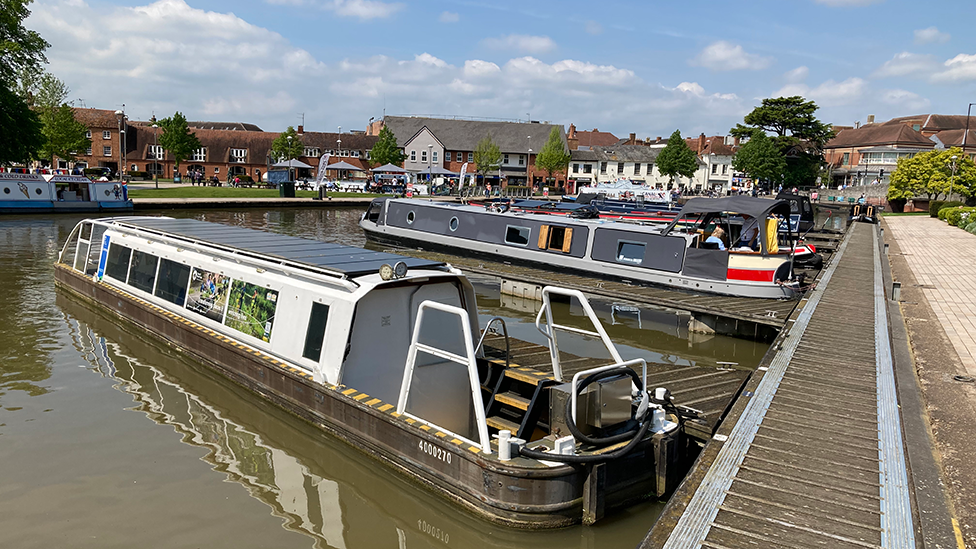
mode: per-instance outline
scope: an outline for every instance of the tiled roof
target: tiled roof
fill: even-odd
[[[947,147],[961,147],[963,143],[963,136],[967,130],[964,129],[956,129],[952,130],[946,130],[938,132],[935,136]],[[970,128],[968,136],[966,138],[966,150],[971,150],[976,148],[976,123]]]
[[[602,132],[596,129],[588,131],[577,130],[576,135],[579,146],[586,146],[590,147],[597,146],[611,146],[617,144],[621,140],[609,132]]]
[[[73,108],[75,119],[89,128],[118,128],[118,121],[115,114],[115,111],[109,110],[89,108]]]
[[[200,129],[228,130],[243,131],[254,131],[261,132],[263,130],[255,124],[239,122],[219,122],[197,121],[189,121],[188,124],[189,128]]]
[[[418,117],[387,116],[384,121],[393,132],[399,145],[403,146],[425,126],[450,151],[474,151],[479,141],[489,134],[502,152],[515,153],[525,152],[530,148],[536,152],[540,150],[546,141],[552,127],[558,128],[564,144],[566,140],[565,132],[562,126],[549,124],[481,121]]]
[[[593,147],[592,149],[599,161],[606,161],[653,163],[663,149],[657,148],[652,148],[641,145],[617,145],[608,147]]]
[[[966,115],[921,114],[890,119],[882,124],[889,125],[902,124],[910,126],[915,124],[919,124],[921,130],[928,131],[936,131],[958,129],[964,129],[966,126]],[[973,126],[976,116],[970,118],[970,126]]]
[[[855,129],[847,129],[841,131],[825,145],[825,149],[881,145],[903,145],[933,148],[935,143],[906,124],[894,124],[890,125],[886,123],[879,125],[868,125]]]

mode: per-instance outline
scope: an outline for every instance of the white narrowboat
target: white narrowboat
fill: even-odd
[[[684,441],[680,412],[661,389],[652,398],[645,389],[646,362],[622,360],[581,293],[547,287],[547,294],[565,293],[580,300],[613,359],[563,380],[553,330],[565,328],[553,323],[548,298],[536,324],[549,333],[553,371],[526,371],[506,359],[485,359],[473,287],[460,272],[444,263],[189,219],[126,217],[82,220],[68,238],[55,269],[57,286],[201,359],[201,363],[304,418],[464,508],[490,520],[526,528],[548,528],[595,521],[609,511],[643,499],[666,496],[676,485]],[[485,413],[496,399],[514,403],[514,415],[492,421]]]
[[[592,276],[672,287],[687,290],[745,297],[768,298],[789,298],[795,296],[800,285],[793,272],[793,246],[779,248],[777,234],[781,221],[790,217],[790,205],[785,201],[737,196],[717,199],[692,198],[668,224],[635,223],[521,212],[490,204],[486,207],[418,200],[378,198],[372,202],[360,223],[368,238],[378,242],[425,249],[440,249],[453,253],[478,255],[498,260],[521,263],[542,268],[573,271]],[[755,221],[756,237],[751,240],[753,247],[736,247],[745,218]],[[721,245],[706,240],[721,226],[725,235]]]
[[[83,212],[124,212],[133,210],[133,201],[127,197],[126,186],[116,181],[94,182],[83,176],[75,175],[52,175],[9,173],[0,173],[0,213]]]

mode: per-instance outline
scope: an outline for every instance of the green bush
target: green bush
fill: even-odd
[[[930,216],[933,217],[938,217],[942,219],[945,219],[938,214],[943,209],[956,207],[965,205],[961,202],[957,201],[931,201],[929,206]]]
[[[968,225],[970,218],[975,211],[976,213],[976,207],[956,207],[952,208],[944,208],[939,212],[940,219],[944,219],[948,223],[953,226]]]

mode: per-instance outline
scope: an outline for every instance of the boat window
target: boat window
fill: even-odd
[[[75,257],[73,266],[76,271],[84,272],[87,258],[89,251],[90,242],[83,240],[79,240],[77,244],[77,253]]]
[[[128,283],[135,288],[151,293],[155,284],[156,274],[158,263],[158,258],[151,254],[137,250],[132,253],[132,258],[129,273]]]
[[[619,240],[617,248],[617,261],[622,262],[638,264],[642,264],[645,251],[645,243],[633,242]]]
[[[60,262],[65,265],[73,265],[78,244],[78,239],[80,232],[80,227],[76,227],[70,235],[64,248],[60,258]]]
[[[456,217],[452,217],[449,223],[450,229],[452,232],[457,230],[459,225],[459,221],[457,217],[455,216]]]
[[[112,244],[109,250],[105,272],[105,275],[125,283],[128,270],[131,251],[128,247]]]
[[[189,280],[190,271],[190,267],[167,259],[162,259],[160,263],[158,281],[154,295],[177,305],[183,306],[186,299],[186,293]]]
[[[540,232],[539,243],[539,247],[542,249],[561,251],[565,253],[569,253],[571,246],[573,228],[543,225]]]
[[[92,223],[84,223],[82,227],[81,236],[81,240],[91,240],[92,227]]]
[[[95,225],[92,232],[89,252],[87,261],[86,274],[95,274],[97,270],[102,248],[104,235],[106,227],[102,225]]]
[[[278,292],[258,285],[245,282],[241,280],[234,280],[231,287],[228,307],[224,321],[225,325],[247,335],[269,342],[275,314]]]
[[[408,224],[412,224],[414,222],[415,218],[415,212],[410,210],[407,214],[406,219]]]
[[[302,357],[318,362],[320,358],[323,344],[329,309],[328,305],[313,302],[306,335],[304,348]]]
[[[527,246],[529,242],[531,229],[527,227],[507,226],[506,230],[505,241],[507,243],[520,246]]]

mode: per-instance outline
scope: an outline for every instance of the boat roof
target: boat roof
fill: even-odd
[[[678,215],[679,218],[687,214],[694,214],[731,212],[749,215],[758,219],[763,219],[771,213],[778,213],[789,216],[790,210],[789,203],[784,200],[774,200],[739,195],[719,198],[692,198],[682,207]]]
[[[192,219],[178,219],[162,217],[129,218],[118,218],[113,221],[120,225],[158,232],[204,243],[209,243],[245,252],[289,261],[331,271],[349,277],[353,277],[376,273],[383,264],[393,264],[402,261],[410,268],[440,268],[446,263],[356,247],[232,226]]]

